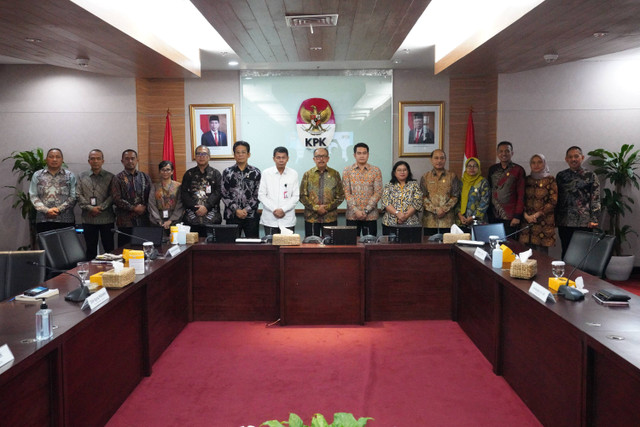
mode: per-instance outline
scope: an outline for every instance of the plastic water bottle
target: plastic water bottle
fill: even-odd
[[[44,298],[43,297],[40,310],[36,312],[36,340],[41,341],[46,340],[51,338],[53,334],[52,327],[52,310],[48,308]]]

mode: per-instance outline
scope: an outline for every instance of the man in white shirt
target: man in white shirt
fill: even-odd
[[[295,208],[299,200],[299,186],[298,175],[296,171],[286,166],[289,159],[287,147],[276,147],[273,153],[274,166],[263,171],[259,187],[258,198],[263,205],[263,209],[260,222],[264,227],[266,235],[270,235],[280,233],[283,228],[287,228],[294,232],[296,221]]]

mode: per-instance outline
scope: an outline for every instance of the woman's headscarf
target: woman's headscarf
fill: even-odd
[[[465,163],[465,170],[462,177],[462,186],[460,208],[460,213],[465,214],[468,201],[470,189],[483,179],[481,175],[481,165],[480,160],[474,157],[470,157]],[[471,176],[467,174],[466,169],[468,164],[472,159],[477,163],[478,167],[478,172],[475,176]]]
[[[542,161],[544,165],[544,169],[540,172],[531,172],[531,176],[535,179],[541,179],[547,177],[551,175],[550,172],[549,168],[547,164],[545,156],[541,154],[534,154],[530,159],[530,164],[534,157],[539,157]]]

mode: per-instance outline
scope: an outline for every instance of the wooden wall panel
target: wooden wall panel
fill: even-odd
[[[497,143],[497,89],[498,79],[496,74],[488,76],[464,77],[451,77],[450,82],[449,128],[449,168],[458,174],[462,173],[462,162],[466,137],[467,125],[469,110],[473,109],[473,116],[476,144],[479,158],[482,164],[482,173],[485,177],[489,167],[496,162],[495,147]]]
[[[159,181],[158,164],[162,159],[166,115],[167,109],[172,113],[170,117],[176,162],[177,178],[179,182],[186,170],[185,111],[184,88],[184,79],[136,79],[136,91],[139,163],[139,169],[150,174],[153,181]]]

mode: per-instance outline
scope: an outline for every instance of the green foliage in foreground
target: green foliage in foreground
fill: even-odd
[[[308,426],[304,424],[302,419],[298,415],[291,413],[288,421],[282,421],[282,422],[275,420],[265,422],[260,426],[277,427],[283,427],[287,426],[292,427],[362,427],[366,425],[368,420],[372,420],[374,418],[366,417],[362,417],[357,420],[355,418],[351,413],[335,413],[333,423],[328,425],[328,423],[323,415],[319,414],[315,414],[312,419],[311,424]]]

